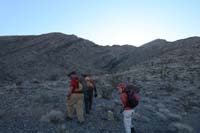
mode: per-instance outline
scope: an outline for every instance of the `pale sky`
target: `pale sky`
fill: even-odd
[[[169,41],[172,41],[193,36],[200,36],[200,0],[0,0],[0,35],[35,35],[52,32],[61,32],[67,34],[74,34],[78,36],[92,41],[100,45],[107,45],[120,44],[118,45],[128,44],[138,46],[158,38],[165,39]]]

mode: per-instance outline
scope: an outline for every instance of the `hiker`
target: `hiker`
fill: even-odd
[[[93,96],[94,93],[94,97],[97,97],[97,92],[95,84],[91,77],[89,75],[83,74],[85,75],[81,75],[84,77],[85,81],[85,85],[83,85],[84,95],[85,111],[86,114],[89,114],[92,108]]]
[[[126,86],[124,83],[120,83],[122,84],[119,84],[117,88],[120,94],[121,100],[123,107],[123,120],[126,133],[135,133],[135,130],[132,123],[132,114],[133,114],[135,110],[134,110],[137,105],[138,105],[139,99],[138,95],[137,95],[139,92],[138,87],[137,89],[134,85],[130,85]]]
[[[78,117],[78,121],[81,125],[84,121],[83,106],[83,98],[84,96],[82,90],[82,86],[79,81],[79,79],[76,74],[75,72],[71,72],[68,76],[70,77],[70,89],[67,96],[68,109],[67,116],[67,120],[72,120],[73,114],[76,109],[77,119]]]

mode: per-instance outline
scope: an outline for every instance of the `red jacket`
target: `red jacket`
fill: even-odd
[[[123,105],[125,111],[126,110],[130,110],[134,108],[127,106],[126,105],[128,101],[128,98],[126,93],[121,93],[121,101]],[[139,101],[139,97],[136,95],[135,97],[137,101]]]
[[[72,77],[70,83],[70,88],[72,88],[72,93],[81,93],[81,91],[78,91],[75,89],[79,88],[79,82],[78,77]]]

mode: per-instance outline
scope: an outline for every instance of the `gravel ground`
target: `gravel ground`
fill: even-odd
[[[66,120],[62,122],[58,123],[47,122],[41,121],[41,117],[46,114],[53,110],[58,110],[65,114],[66,110],[66,84],[63,82],[47,82],[43,83],[24,83],[22,86],[18,87],[14,85],[0,86],[0,132],[3,133],[53,133],[57,132],[60,133],[80,133],[78,132],[87,133],[123,133],[124,131],[122,115],[120,112],[121,108],[119,101],[119,97],[115,94],[113,99],[104,99],[99,97],[94,99],[93,108],[91,114],[85,116],[85,121],[82,125],[78,123],[76,117],[71,121]],[[174,96],[163,95],[166,93],[159,94],[163,96],[163,99],[160,99],[156,96],[159,92],[154,93],[157,94],[153,95],[149,92],[141,95],[141,101],[138,107],[137,106],[136,112],[133,116],[133,122],[135,126],[137,132],[144,133],[167,133],[180,131],[184,130],[187,132],[191,132],[198,133],[200,130],[197,123],[199,123],[200,118],[198,113],[199,107],[189,113],[181,112],[177,112],[180,110],[178,106],[176,110],[177,104],[171,104],[172,105],[167,104],[168,99],[169,100],[175,99]],[[168,126],[174,122],[178,122],[185,125],[176,128],[182,128],[176,130]],[[114,116],[114,120],[108,120],[107,113],[109,110],[113,112]],[[180,101],[177,99],[177,103]],[[181,124],[175,124],[176,126]]]

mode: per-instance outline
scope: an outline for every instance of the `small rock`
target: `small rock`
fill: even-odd
[[[167,118],[163,113],[157,112],[156,111],[156,116],[162,120],[162,121],[166,121],[167,119]]]
[[[170,113],[170,111],[166,108],[159,108],[159,111],[166,114]]]
[[[145,103],[149,103],[149,98],[145,97],[143,97],[140,101]]]
[[[191,108],[193,109],[192,110],[195,112],[199,112],[200,110],[200,108],[195,106]]]
[[[155,110],[154,106],[150,105],[151,104],[147,104],[143,106],[145,107],[143,108],[145,108],[150,111],[153,112],[155,112]]]
[[[188,125],[176,122],[173,123],[172,123],[168,126],[168,130],[171,132],[179,132],[182,133],[180,132],[188,133],[192,133],[193,132],[193,128]]]
[[[34,80],[33,78],[32,83],[39,84],[41,82],[39,80],[35,79]]]
[[[172,113],[168,113],[167,115],[170,120],[175,121],[181,121],[182,120],[182,116],[181,116],[177,114]]]
[[[139,121],[146,122],[146,123],[150,122],[150,118],[147,117],[143,115],[138,114],[140,113],[135,112],[134,114],[133,112],[132,118],[137,121]]]
[[[64,124],[62,124],[61,127],[62,130],[65,130],[66,129],[66,125]]]
[[[165,105],[161,103],[157,103],[156,106],[159,108],[165,108]]]

